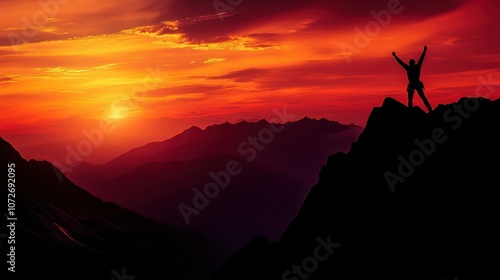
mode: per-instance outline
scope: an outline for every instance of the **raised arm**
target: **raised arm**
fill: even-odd
[[[404,68],[407,69],[409,66],[405,63],[398,57],[397,56],[395,52],[392,53],[392,54],[400,65]]]
[[[418,62],[418,65],[422,65],[423,61],[424,60],[427,49],[427,46],[424,46],[424,50],[423,53],[422,53],[420,58]]]

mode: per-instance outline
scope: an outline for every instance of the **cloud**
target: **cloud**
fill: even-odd
[[[160,20],[162,14],[169,6],[172,1],[166,0],[146,0],[142,1],[128,0],[111,0],[107,1],[93,0],[71,0],[64,4],[47,7],[39,3],[45,3],[51,1],[10,1],[6,3],[2,0],[2,21],[0,25],[0,46],[10,46],[14,37],[16,42],[38,42],[50,40],[57,40],[114,33],[138,26],[150,25],[164,20]]]
[[[249,68],[250,69],[246,69],[234,71],[227,74],[223,75],[208,77],[208,79],[231,79],[237,82],[247,82],[259,79],[259,78],[264,77],[268,74],[273,70],[269,69]]]
[[[14,79],[9,77],[0,77],[0,83],[2,83],[14,81]]]
[[[152,91],[147,94],[148,97],[160,97],[177,96],[175,97],[189,96],[193,97],[195,94],[196,96],[213,95],[219,91],[232,88],[228,86],[217,85],[211,86],[213,85],[199,84],[195,84],[193,85],[179,86],[175,87],[163,88]]]
[[[224,62],[228,59],[225,58],[210,58],[206,60],[202,63],[206,64],[210,64]]]
[[[209,17],[178,28],[183,33],[193,42],[203,42],[212,41],[225,36],[246,33],[251,30],[281,21],[299,20],[308,20],[307,26],[301,26],[306,30],[322,31],[342,28],[346,26],[350,26],[363,20],[371,20],[370,10],[379,11],[387,8],[388,2],[396,2],[405,8],[403,19],[410,21],[435,16],[455,10],[468,1],[464,0],[445,0],[441,1],[423,0],[410,2],[394,0],[356,1],[346,1],[336,0],[332,1],[312,0],[308,1],[298,0],[280,0],[272,1],[256,0],[250,1],[246,0],[236,7],[223,21],[219,18]],[[170,19],[179,19],[212,15],[216,12],[215,8],[211,5],[212,1],[200,0],[176,0],[171,4],[169,9],[163,16]],[[268,38],[274,35],[268,34]]]
[[[83,69],[74,69],[63,66],[59,66],[47,68],[34,68],[35,71],[40,71],[46,73],[54,74],[67,75],[71,75],[76,76],[84,74],[96,73],[100,72],[104,70],[107,70],[116,65],[115,63],[111,63],[111,64],[102,65],[90,67]]]
[[[370,20],[370,10],[378,11],[386,8],[388,3],[399,0],[346,1],[340,0],[325,1],[321,0],[278,0],[274,1],[254,0],[243,0],[240,5],[233,7],[231,12],[222,20],[213,5],[214,1],[200,0],[147,0],[143,1],[125,0],[73,0],[54,10],[53,16],[49,16],[47,22],[36,23],[33,16],[39,13],[48,13],[36,2],[10,1],[5,5],[4,14],[0,28],[0,46],[10,46],[14,37],[16,42],[36,42],[117,33],[124,30],[131,32],[152,33],[157,35],[177,33],[183,34],[186,40],[195,43],[222,42],[234,36],[257,34],[253,36],[263,41],[262,46],[273,45],[275,37],[284,32],[299,30],[306,32],[329,31],[350,27],[361,20]],[[430,0],[421,0],[412,2],[400,1],[405,10],[402,20],[415,20],[435,16],[455,10],[468,1],[464,0],[443,0],[438,2]],[[22,32],[37,33],[28,37]],[[228,4],[226,0],[218,0]]]

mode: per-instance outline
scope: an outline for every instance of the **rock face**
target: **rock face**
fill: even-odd
[[[17,279],[132,279],[132,275],[142,279],[208,279],[222,257],[217,248],[212,241],[202,235],[192,231],[180,230],[146,219],[113,203],[105,203],[74,184],[65,178],[61,183],[58,178],[61,174],[49,162],[25,161],[10,144],[0,138],[0,161],[5,184],[2,197],[7,198],[7,165],[15,165],[11,173],[15,174],[15,208],[13,215],[18,218],[15,222],[15,244],[11,244],[2,238],[0,245],[0,252],[4,257],[11,252],[11,245],[15,245],[15,273],[7,276]],[[12,216],[7,211],[4,206],[4,217]]]
[[[463,98],[452,104],[440,105],[433,112],[425,113],[418,107],[411,109],[388,97],[381,107],[374,108],[364,131],[348,153],[332,154],[321,170],[319,181],[311,190],[297,215],[277,242],[271,242],[258,237],[227,260],[214,276],[213,280],[238,279],[426,279],[480,279],[487,275],[498,275],[497,260],[493,256],[499,249],[499,230],[496,224],[499,216],[498,176],[500,149],[500,101],[477,98]]]

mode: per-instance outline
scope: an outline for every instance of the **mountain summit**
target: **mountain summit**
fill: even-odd
[[[281,279],[285,280],[312,279],[456,279],[479,279],[489,275],[497,275],[497,262],[491,255],[499,249],[499,230],[494,221],[498,220],[497,162],[500,155],[500,137],[497,131],[500,124],[500,101],[480,98],[462,98],[455,103],[439,106],[429,113],[424,113],[418,106],[411,109],[388,97],[381,107],[374,108],[363,132],[347,154],[341,152],[331,155],[321,170],[318,183],[313,186],[301,208],[278,242],[270,242],[260,236],[229,258],[214,276],[213,280],[238,279]]]

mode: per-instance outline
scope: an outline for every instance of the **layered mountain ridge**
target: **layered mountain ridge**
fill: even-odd
[[[58,178],[60,171],[46,161],[24,160],[16,150],[7,142],[0,138],[0,161],[6,177],[9,163],[12,182],[13,195],[9,196],[14,207],[12,212],[4,212],[5,217],[15,216],[15,243],[0,242],[0,251],[4,256],[11,252],[11,246],[15,245],[15,274],[9,271],[19,279],[111,279],[115,276],[140,276],[144,279],[206,279],[221,261],[223,256],[213,241],[197,232],[178,229],[146,219],[113,203],[105,203],[74,184],[65,178],[61,183]],[[5,187],[3,192],[7,196]]]
[[[134,149],[103,165],[82,164],[66,175],[73,181],[101,199],[115,203],[151,219],[181,228],[193,229],[206,235],[217,241],[231,254],[257,235],[277,240],[297,212],[312,183],[317,180],[317,171],[330,154],[339,151],[347,151],[360,134],[361,128],[354,125],[345,125],[325,119],[306,118],[285,123],[273,123],[263,120],[256,122],[223,123],[202,129],[193,127],[170,139],[145,145]],[[227,186],[215,188],[216,197],[208,199],[204,193],[205,186],[227,176],[227,165],[232,162],[237,164],[238,175],[227,177]],[[205,201],[202,209],[193,205],[198,198]]]

